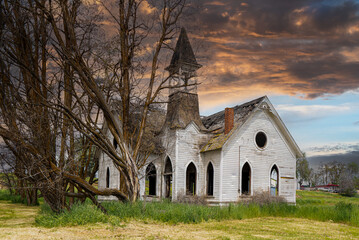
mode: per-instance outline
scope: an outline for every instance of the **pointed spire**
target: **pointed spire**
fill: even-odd
[[[170,64],[166,69],[167,70],[171,72],[177,71],[179,68],[185,65],[191,68],[193,72],[201,67],[201,65],[197,63],[194,53],[189,41],[185,28],[182,28],[178,39],[177,42]]]

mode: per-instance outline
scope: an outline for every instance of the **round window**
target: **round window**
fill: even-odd
[[[256,143],[259,148],[263,148],[265,147],[267,142],[267,138],[265,134],[266,133],[260,132],[259,131],[256,135],[255,139]]]

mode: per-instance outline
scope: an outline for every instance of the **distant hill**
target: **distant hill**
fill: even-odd
[[[307,158],[311,168],[316,169],[321,165],[327,163],[335,161],[339,163],[343,163],[346,164],[352,162],[354,162],[358,164],[359,166],[359,151],[353,151],[343,154],[323,155],[319,156],[315,156],[309,157]]]

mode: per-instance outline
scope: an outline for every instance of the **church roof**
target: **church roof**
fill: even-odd
[[[225,110],[218,112],[209,116],[205,117],[202,118],[202,121],[205,127],[209,130],[215,132],[223,132],[224,130],[225,114]],[[239,121],[249,114],[265,97],[265,96],[258,98],[240,105],[238,105],[234,107],[234,121],[237,122]]]
[[[196,68],[197,69],[201,67],[201,65],[197,63],[193,50],[190,43],[185,29],[183,28],[182,28],[178,39],[176,45],[170,64],[166,69],[166,70],[170,71],[173,69],[177,69],[183,65],[190,65]]]
[[[225,112],[224,110],[206,117],[202,118],[203,125],[210,131],[215,134],[207,143],[206,145],[202,147],[201,152],[204,152],[213,150],[220,149],[237,128],[241,127],[248,118],[253,111],[258,105],[261,101],[267,97],[264,96],[259,98],[258,98],[240,105],[234,106],[234,126],[232,130],[228,134],[224,134]]]

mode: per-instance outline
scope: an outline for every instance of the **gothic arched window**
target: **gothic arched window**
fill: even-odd
[[[189,195],[195,195],[196,193],[196,180],[197,174],[195,165],[192,163],[190,163],[187,168],[186,175],[186,194]]]
[[[109,167],[107,167],[106,176],[106,188],[109,188],[110,186],[110,171]]]

